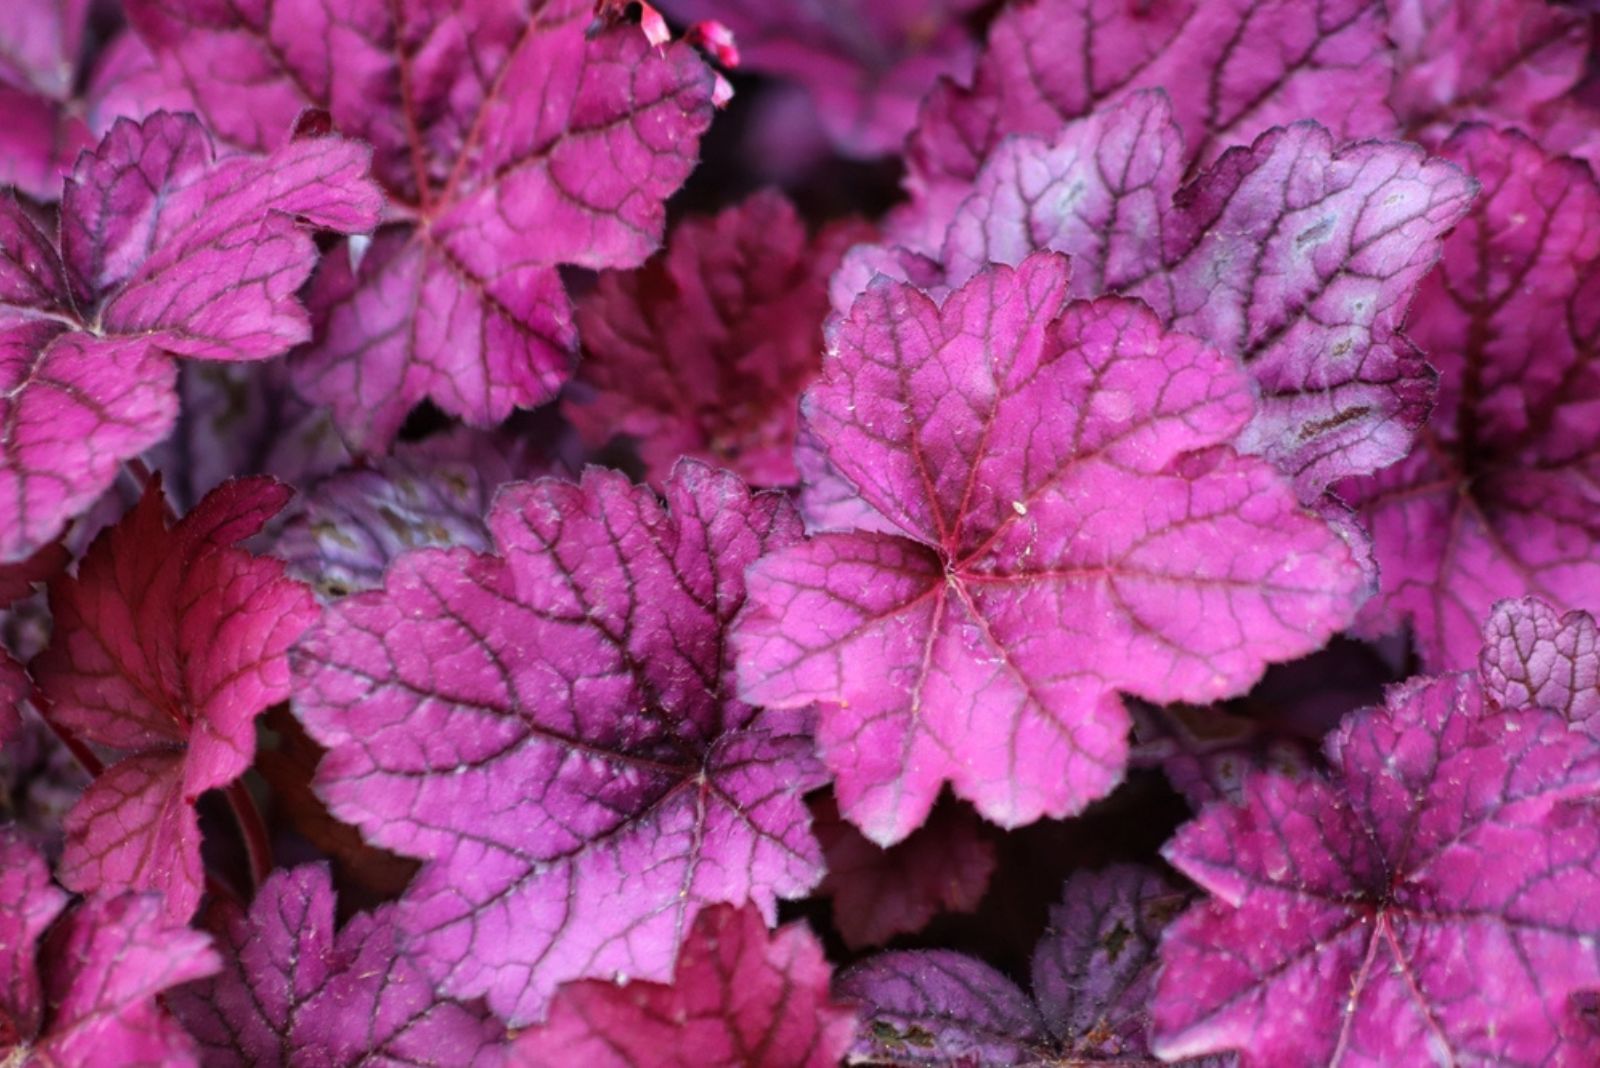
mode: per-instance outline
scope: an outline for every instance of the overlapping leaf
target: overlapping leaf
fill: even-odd
[[[1411,137],[1433,145],[1444,141],[1461,122],[1479,121],[1499,126],[1515,126],[1533,134],[1549,123],[1549,112],[1584,79],[1589,48],[1589,29],[1585,15],[1541,0],[1388,0],[1389,35],[1395,46],[1396,75],[1391,100],[1402,128]]]
[[[850,1007],[836,1003],[828,992],[829,968],[816,938],[801,925],[790,925],[770,934],[757,909],[719,905],[701,912],[688,932],[671,984],[648,982],[615,983],[591,980],[565,985],[554,998],[548,1023],[520,1036],[515,1047],[516,1062],[526,1068],[563,1068],[577,1063],[597,1068],[834,1068],[848,1048],[856,1019]]]
[[[840,975],[838,992],[861,1003],[866,1018],[852,1053],[863,1063],[909,1067],[959,1064],[982,1068],[1072,1064],[1157,1065],[1146,1038],[1160,932],[1183,905],[1183,896],[1156,874],[1127,865],[1074,875],[1066,885],[1062,904],[1051,909],[1050,926],[1033,955],[1031,998],[993,967],[951,951],[909,951],[880,954]]]
[[[0,197],[0,518],[0,562],[25,557],[108,486],[119,462],[160,441],[171,429],[177,410],[172,355],[219,360],[254,360],[279,354],[309,337],[309,321],[295,294],[318,258],[306,226],[356,233],[376,224],[379,193],[365,178],[368,151],[335,138],[289,142],[268,156],[215,157],[210,138],[192,117],[161,113],[141,123],[119,122],[94,151],[81,157],[62,197],[60,252],[12,197]]]
[[[416,442],[401,443],[390,456],[366,466],[341,470],[320,480],[292,503],[273,545],[274,554],[288,561],[291,575],[311,583],[329,598],[380,586],[385,567],[405,550],[429,546],[488,550],[491,538],[485,521],[493,495],[504,483],[545,473],[552,468],[523,439],[460,429]]]
[[[1146,300],[1170,327],[1199,336],[1242,358],[1257,382],[1261,407],[1240,445],[1290,472],[1307,501],[1338,477],[1375,471],[1405,455],[1428,412],[1434,378],[1422,356],[1399,332],[1412,293],[1439,254],[1441,238],[1468,208],[1472,183],[1452,166],[1427,159],[1415,146],[1372,141],[1339,148],[1328,131],[1308,122],[1270,131],[1180,188],[1185,170],[1182,132],[1164,95],[1141,92],[1065,127],[1052,138],[1013,138],[988,157],[940,243],[928,249],[956,285],[988,261],[1016,264],[1036,249],[1053,249],[1073,256],[1075,296],[1122,293]],[[897,251],[858,250],[849,278],[861,279],[870,268],[897,274]],[[836,302],[848,294],[836,279]]]
[[[107,1063],[172,1065],[181,1068],[198,1064],[193,1041],[156,1000],[165,990],[216,971],[219,961],[206,936],[165,920],[158,898],[131,894],[93,897],[70,910],[45,945],[40,938],[67,906],[68,897],[52,884],[44,860],[8,830],[0,829],[0,1048],[7,1053],[7,1062],[28,1068]]]
[[[390,905],[356,917],[334,932],[334,893],[326,868],[309,866],[274,874],[259,891],[247,915],[235,908],[226,915],[221,932],[224,964],[220,975],[181,988],[168,998],[178,1016],[200,1044],[206,1068],[315,1064],[326,1068],[418,1064],[455,1068],[506,1064],[505,1029],[482,1008],[439,999],[425,978],[399,950]]]
[[[1564,804],[1600,793],[1600,753],[1554,713],[1538,710],[1485,711],[1477,679],[1464,675],[1411,682],[1391,690],[1386,707],[1355,714],[1327,743],[1332,780],[1293,781],[1268,774],[1248,781],[1243,805],[1212,805],[1165,848],[1166,858],[1213,895],[1171,926],[1163,942],[1154,1011],[1156,1052],[1167,1058],[1238,1049],[1246,1065],[1464,1064],[1533,1065],[1593,1063],[1593,1034],[1584,1049],[1563,1045],[1563,1033],[1581,1039],[1569,997],[1600,985],[1600,920],[1587,905],[1600,891],[1600,830],[1587,807]]]
[[[342,430],[364,448],[383,450],[412,406],[425,398],[477,425],[498,423],[514,408],[546,401],[567,376],[577,340],[559,266],[620,267],[641,263],[661,237],[664,199],[687,177],[712,111],[713,74],[681,43],[655,51],[636,26],[616,25],[586,38],[594,5],[588,0],[539,0],[527,5],[362,1],[351,5],[302,0],[262,8],[177,6],[134,0],[130,14],[152,44],[180,67],[207,122],[227,141],[262,150],[280,142],[304,108],[324,109],[337,130],[375,145],[374,173],[390,195],[390,220],[360,257],[330,256],[311,298],[321,321],[315,345],[297,355],[297,383],[310,399],[332,406]]]
[[[1011,134],[1052,135],[1065,123],[1135,90],[1164,88],[1172,94],[1181,131],[1179,173],[1189,161],[1212,163],[1228,146],[1248,144],[1268,129],[1315,115],[1341,140],[1390,134],[1394,121],[1385,101],[1391,78],[1383,5],[1377,0],[1094,0],[1039,0],[1009,5],[994,22],[970,89],[947,83],[931,97],[907,146],[907,184],[914,206],[899,219],[905,237],[918,232],[939,239],[943,220],[957,206],[986,158]]]
[[[1488,700],[1503,708],[1534,706],[1554,710],[1595,738],[1600,738],[1600,630],[1591,614],[1578,609],[1562,614],[1536,597],[1498,604],[1485,629],[1484,644],[1478,666]]]
[[[815,832],[823,850],[827,875],[815,893],[832,899],[832,922],[850,949],[884,944],[896,935],[918,932],[941,911],[972,912],[983,898],[996,866],[995,848],[971,808],[952,802],[937,806],[926,823],[904,841],[885,850],[865,838],[840,816],[831,798],[825,798],[815,804]]]
[[[786,485],[797,481],[793,457],[798,395],[820,370],[828,279],[846,246],[871,232],[862,224],[834,224],[812,237],[790,203],[777,193],[761,193],[713,218],[687,221],[674,230],[665,253],[633,273],[608,272],[578,306],[577,319],[586,352],[579,376],[595,393],[587,402],[568,401],[563,409],[590,444],[601,445],[618,433],[634,436],[654,482],[664,481],[678,457],[684,454],[727,465],[758,486]]]
[[[1594,489],[1600,468],[1600,427],[1593,415],[1600,398],[1600,187],[1585,164],[1549,157],[1522,135],[1469,126],[1441,149],[1477,177],[1485,191],[1446,245],[1441,267],[1421,285],[1409,329],[1442,375],[1438,404],[1414,454],[1388,471],[1340,486],[1372,531],[1382,588],[1362,617],[1368,632],[1388,632],[1409,624],[1424,663],[1434,669],[1475,665],[1483,622],[1499,600],[1535,595],[1562,609],[1590,606],[1600,597],[1600,559],[1593,550],[1600,531],[1600,505]]]
[[[290,491],[268,478],[226,483],[170,528],[160,487],[152,486],[128,516],[97,538],[76,572],[51,584],[51,604],[55,628],[50,647],[32,662],[49,721],[85,742],[122,754],[89,788],[67,819],[68,838],[60,875],[66,885],[80,891],[127,888],[159,890],[169,919],[187,920],[199,902],[203,879],[195,803],[203,792],[229,784],[246,770],[254,756],[256,715],[289,695],[288,649],[317,617],[314,600],[306,588],[284,576],[284,564],[236,548],[282,507]]]
[[[799,795],[822,782],[803,715],[762,713],[737,699],[723,629],[744,602],[744,568],[764,552],[795,543],[800,525],[786,501],[774,495],[752,496],[737,478],[685,460],[665,486],[669,509],[616,473],[590,470],[578,486],[549,480],[502,489],[488,522],[499,556],[430,549],[407,554],[389,566],[384,588],[339,602],[297,652],[297,712],[313,736],[331,750],[319,773],[319,789],[335,813],[382,847],[428,860],[400,907],[398,922],[432,978],[454,997],[484,996],[513,1025],[537,1019],[560,981],[588,976],[666,979],[689,921],[706,904],[755,902],[770,919],[779,897],[800,896],[821,878],[821,856]]]
[[[796,82],[804,87],[834,147],[850,156],[877,156],[899,151],[925,97],[943,75],[966,81],[978,49],[962,20],[983,0],[719,0],[659,0],[663,10],[684,21],[716,19],[733,32],[743,67]]]
[[[1351,549],[1332,528],[1297,505],[1290,487],[1271,467],[1232,448],[1254,412],[1249,379],[1237,365],[1197,339],[1166,332],[1142,304],[1112,298],[1066,305],[1068,265],[1058,254],[1039,254],[1012,268],[985,269],[939,305],[914,288],[885,280],[868,291],[834,333],[822,381],[805,398],[806,419],[834,468],[900,533],[838,532],[772,554],[751,569],[751,605],[735,632],[742,692],[749,701],[794,709],[823,701],[818,735],[845,815],[880,845],[898,842],[923,821],[946,780],[986,817],[1009,827],[1074,811],[1111,789],[1123,774],[1128,720],[1117,690],[1162,702],[1207,700],[1244,690],[1268,663],[1313,650],[1351,619],[1366,583]]]

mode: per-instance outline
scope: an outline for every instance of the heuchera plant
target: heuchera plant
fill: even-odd
[[[1593,1068],[1600,1056],[1600,4],[1587,0],[20,0],[0,6],[0,1067],[433,1065],[437,1068],[1064,1068],[1074,1066]]]

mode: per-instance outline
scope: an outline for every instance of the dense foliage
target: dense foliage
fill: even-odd
[[[1600,33],[1594,0],[13,0],[0,10],[0,1055],[3,1065],[463,1065],[726,1068],[1124,1066],[1589,1066],[1600,1063]]]

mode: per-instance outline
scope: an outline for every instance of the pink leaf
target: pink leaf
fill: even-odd
[[[913,197],[912,216],[945,215],[961,200],[984,159],[1010,134],[1053,134],[1064,123],[1140,89],[1166,88],[1172,96],[1185,147],[1180,162],[1213,163],[1228,146],[1248,144],[1268,129],[1317,114],[1340,140],[1385,135],[1394,127],[1385,99],[1391,79],[1382,2],[1369,0],[1040,0],[1008,7],[994,23],[970,89],[946,82],[929,98],[907,147],[907,186]]]
[[[1561,713],[1570,722],[1600,741],[1600,630],[1591,614],[1577,609],[1563,614],[1536,598],[1497,604],[1486,628],[1478,666],[1487,698],[1502,708],[1542,707]]]
[[[235,156],[216,160],[210,139],[193,117],[160,113],[141,124],[120,120],[97,148],[81,157],[63,196],[60,253],[10,197],[0,197],[0,509],[0,562],[21,559],[49,539],[108,486],[119,463],[159,442],[171,429],[177,410],[171,354],[229,361],[275,356],[309,337],[309,318],[295,296],[318,257],[306,227],[364,230],[375,224],[381,199],[365,174],[368,150],[338,139],[312,139],[287,145],[267,157]]]
[[[502,489],[489,521],[499,555],[433,550],[411,552],[390,565],[383,589],[340,601],[296,652],[296,711],[314,737],[331,750],[318,773],[318,789],[336,816],[358,826],[373,844],[427,861],[401,905],[398,921],[429,974],[452,997],[486,995],[492,1008],[516,1026],[539,1018],[559,982],[589,976],[666,979],[692,916],[707,904],[754,902],[771,919],[778,899],[802,896],[822,877],[821,856],[799,795],[821,783],[804,716],[762,713],[736,699],[723,629],[744,601],[743,570],[764,551],[795,543],[799,522],[782,497],[752,494],[734,477],[685,460],[665,485],[670,510],[618,474],[591,469],[579,485],[546,480]]]
[[[918,932],[941,911],[970,912],[979,906],[996,866],[995,850],[971,809],[955,802],[936,807],[928,822],[898,845],[885,850],[868,840],[840,816],[831,798],[814,804],[815,832],[822,845],[827,873],[816,894],[831,897],[833,922],[850,950],[884,944],[898,934]]]
[[[1583,79],[1589,43],[1585,16],[1541,0],[1388,0],[1390,38],[1394,42],[1397,73],[1391,99],[1401,124],[1411,138],[1435,145],[1445,140],[1459,124],[1472,120],[1534,131],[1541,106],[1558,100]]]
[[[1600,831],[1586,808],[1563,803],[1600,793],[1600,753],[1554,714],[1531,710],[1486,713],[1475,678],[1456,676],[1411,682],[1391,690],[1385,707],[1354,714],[1327,743],[1332,779],[1293,781],[1269,775],[1247,781],[1243,805],[1212,805],[1167,845],[1165,857],[1214,896],[1178,920],[1164,939],[1154,1012],[1156,1052],[1166,1059],[1237,1048],[1245,1065],[1444,1063],[1518,1065],[1590,1062],[1559,1044],[1572,1015],[1569,995],[1600,984],[1600,919],[1579,904],[1600,893]]]
[[[310,591],[283,576],[283,564],[235,548],[283,506],[289,490],[268,478],[227,482],[169,528],[159,487],[152,487],[130,513],[96,539],[74,576],[52,582],[50,602],[56,625],[50,647],[33,662],[47,717],[61,728],[94,745],[126,754],[93,783],[68,819],[68,840],[60,876],[80,892],[115,886],[162,890],[170,918],[186,921],[199,901],[202,880],[195,803],[203,792],[231,783],[249,766],[254,752],[256,715],[289,695],[287,649],[317,617]]]
[[[826,283],[846,245],[870,233],[864,225],[836,224],[811,237],[790,203],[775,193],[761,193],[711,219],[687,220],[672,233],[666,252],[637,271],[604,273],[596,290],[579,303],[577,319],[587,353],[578,377],[595,391],[589,403],[568,401],[563,409],[588,442],[598,447],[618,433],[636,437],[653,481],[662,483],[681,454],[727,465],[758,486],[786,485],[797,481],[793,457],[798,395],[820,370],[823,320],[828,310]]]
[[[1208,700],[1244,690],[1268,663],[1312,650],[1351,619],[1366,584],[1355,557],[1333,528],[1298,506],[1287,483],[1269,466],[1232,448],[1255,406],[1243,370],[1195,338],[1166,333],[1142,304],[1110,298],[1067,305],[1065,258],[1044,254],[980,273],[939,305],[913,288],[885,281],[868,290],[833,334],[823,378],[803,402],[807,420],[834,466],[899,533],[833,532],[767,557],[750,570],[751,604],[735,633],[745,699],[788,709],[823,701],[819,737],[844,814],[881,846],[901,840],[923,821],[944,781],[990,819],[1008,827],[1076,811],[1114,786],[1123,773],[1128,721],[1117,690],[1163,702]]]
[[[1586,165],[1550,157],[1521,135],[1468,126],[1440,150],[1478,178],[1484,193],[1446,244],[1442,265],[1420,288],[1409,330],[1441,373],[1440,397],[1416,452],[1392,469],[1340,486],[1371,530],[1382,586],[1361,619],[1368,633],[1389,633],[1409,623],[1424,664],[1432,668],[1468,667],[1477,661],[1482,624],[1497,601],[1535,595],[1562,610],[1590,605],[1600,594],[1600,565],[1592,548],[1600,517],[1594,502],[1595,446],[1600,440],[1593,412],[1600,397],[1600,191]]]
[[[900,533],[836,532],[769,556],[750,571],[750,608],[734,635],[745,699],[785,708],[823,702],[818,739],[836,778],[840,810],[877,844],[895,844],[925,819],[943,782],[1005,828],[1079,810],[1122,778],[1128,720],[1117,690],[1156,700],[1208,700],[1244,690],[1269,662],[1314,650],[1353,615],[1366,583],[1344,539],[1300,507],[1273,469],[1231,448],[1254,409],[1246,374],[1204,343],[1164,331],[1142,305],[1111,299],[1066,305],[1067,261],[1041,253],[1020,266],[982,271],[940,306],[907,285],[874,285],[835,331],[824,375],[805,400],[806,417],[836,468]]]
[[[46,941],[41,937],[67,906],[68,896],[53,885],[41,856],[8,829],[0,831],[0,1049],[6,1050],[9,1063],[46,1066],[110,1063],[191,1066],[199,1064],[192,1040],[156,1001],[165,990],[215,971],[219,964],[206,936],[167,921],[155,896],[93,897],[73,908]]]
[[[399,950],[390,905],[355,917],[335,934],[333,889],[326,867],[307,866],[274,874],[261,887],[247,915],[232,909],[223,921],[224,968],[217,976],[182,988],[169,997],[175,1011],[202,1046],[207,1066],[316,1064],[336,1067],[373,1064],[492,1065],[503,1063],[505,1031],[482,1007],[457,1004],[437,997],[426,979]]]
[[[1442,236],[1466,211],[1474,187],[1464,175],[1409,145],[1369,142],[1338,148],[1328,131],[1310,122],[1268,131],[1247,148],[1234,149],[1183,188],[1182,135],[1165,95],[1140,92],[1063,128],[1052,139],[1016,138],[1000,146],[984,163],[936,253],[954,285],[991,261],[1015,264],[1040,248],[1067,253],[1073,257],[1075,297],[1117,293],[1144,298],[1170,327],[1195,335],[1244,360],[1263,400],[1240,446],[1267,458],[1294,477],[1306,501],[1337,477],[1376,470],[1406,455],[1430,405],[1434,377],[1423,359],[1399,331],[1411,294],[1438,256]],[[857,250],[854,259],[887,254]]]
[[[517,408],[548,400],[569,374],[576,346],[571,309],[558,267],[630,267],[643,261],[661,238],[665,199],[687,176],[712,113],[713,75],[687,45],[654,49],[638,26],[616,25],[586,37],[594,5],[575,0],[544,0],[528,5],[392,3],[374,0],[332,7],[315,0],[294,0],[262,10],[183,8],[136,0],[130,14],[155,49],[183,68],[207,123],[226,141],[261,151],[281,144],[304,108],[325,110],[339,132],[375,146],[374,172],[391,200],[390,221],[360,258],[338,255],[326,259],[310,299],[322,322],[315,344],[296,355],[296,382],[309,399],[329,405],[355,445],[374,452],[386,448],[412,406],[426,398],[475,425],[493,425]]]
[[[516,1061],[527,1068],[561,1068],[579,1063],[594,1068],[833,1068],[849,1047],[855,1022],[851,1009],[834,1001],[828,992],[829,968],[819,943],[802,924],[791,925],[769,934],[758,910],[723,905],[702,911],[687,935],[672,982],[613,982],[590,980],[566,985],[554,996],[548,1023],[519,1037],[515,1049]]]

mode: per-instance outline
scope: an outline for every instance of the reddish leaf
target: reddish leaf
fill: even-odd
[[[577,319],[587,353],[578,377],[594,389],[592,400],[565,403],[564,411],[591,445],[599,446],[618,433],[636,437],[653,482],[662,483],[681,454],[727,465],[758,486],[786,485],[797,481],[793,457],[798,395],[820,370],[823,319],[828,309],[826,282],[847,245],[868,235],[864,225],[837,224],[808,239],[804,223],[781,194],[763,192],[711,219],[688,220],[673,231],[667,251],[636,272],[606,272],[595,291],[579,303]]]
[[[170,998],[174,1010],[201,1044],[207,1068],[234,1065],[295,1065],[311,1063],[328,1068],[362,1065],[492,1066],[504,1063],[505,1030],[481,1006],[473,1007],[438,999],[423,975],[399,951],[390,907],[356,917],[335,934],[333,892],[326,868],[307,866],[273,875],[261,888],[247,915],[230,909],[223,922],[224,968],[218,976],[178,989]]]
[[[1550,158],[1523,136],[1469,126],[1441,149],[1480,179],[1485,191],[1445,246],[1443,263],[1420,288],[1410,330],[1441,373],[1440,396],[1418,449],[1402,463],[1380,474],[1342,485],[1372,532],[1382,587],[1361,618],[1368,633],[1389,633],[1409,623],[1424,663],[1433,669],[1475,665],[1483,622],[1499,600],[1537,595],[1561,610],[1589,605],[1600,596],[1600,562],[1593,550],[1600,523],[1594,492],[1600,434],[1592,412],[1600,397],[1600,189],[1586,165]]]
[[[778,898],[802,897],[821,877],[821,858],[800,795],[822,782],[803,716],[763,714],[736,699],[723,628],[744,601],[743,569],[764,551],[794,543],[799,523],[781,496],[751,494],[735,477],[685,460],[665,486],[670,510],[616,473],[590,469],[579,486],[548,480],[503,489],[488,521],[499,556],[435,550],[411,552],[390,565],[383,588],[338,602],[296,653],[296,711],[314,738],[331,749],[319,774],[319,790],[336,816],[357,825],[374,844],[427,861],[401,905],[398,921],[431,977],[452,997],[486,995],[493,1009],[517,1026],[539,1018],[559,982],[589,976],[666,979],[687,925],[705,904],[753,901],[771,918]]]
[[[391,441],[411,407],[425,398],[477,425],[493,425],[514,409],[547,401],[568,375],[576,342],[560,266],[619,267],[640,264],[661,238],[664,199],[684,181],[712,112],[713,75],[685,44],[653,49],[637,26],[616,25],[586,37],[594,6],[581,0],[540,0],[528,5],[393,3],[377,0],[338,5],[302,0],[262,8],[177,6],[134,0],[129,13],[153,45],[183,69],[207,123],[224,139],[259,151],[280,144],[307,106],[327,112],[337,130],[375,145],[374,172],[392,200],[391,221],[359,258],[336,255],[325,260],[311,299],[322,321],[315,344],[296,356],[297,383],[310,399],[329,405],[354,444],[379,452]]]
[[[1332,781],[1258,777],[1247,782],[1243,806],[1212,805],[1165,848],[1166,858],[1215,896],[1186,913],[1166,934],[1155,1002],[1155,1049],[1164,1059],[1238,1048],[1246,1065],[1435,1063],[1517,1065],[1590,1063],[1560,1043],[1574,992],[1600,985],[1600,919],[1580,904],[1600,893],[1600,829],[1586,808],[1563,803],[1600,794],[1600,752],[1552,713],[1530,710],[1486,714],[1475,678],[1456,675],[1393,688],[1386,706],[1353,715],[1327,743]]]
[[[318,258],[306,226],[355,231],[373,226],[380,203],[376,189],[364,179],[368,151],[336,138],[294,142],[265,157],[214,157],[209,137],[192,117],[160,114],[141,124],[118,122],[95,150],[82,156],[63,196],[60,253],[11,198],[0,196],[0,442],[0,562],[21,559],[50,538],[109,485],[119,463],[161,440],[171,428],[177,410],[171,354],[222,360],[260,359],[280,353],[310,336],[308,318],[294,295]]]
[[[831,338],[832,356],[803,408],[832,465],[901,533],[835,532],[769,556],[750,570],[751,606],[735,632],[743,694],[750,701],[794,709],[823,701],[819,738],[844,814],[881,846],[901,840],[925,819],[943,782],[1005,827],[1076,811],[1114,786],[1123,773],[1128,721],[1117,690],[1163,702],[1208,700],[1244,690],[1270,662],[1313,650],[1352,617],[1365,581],[1351,550],[1334,530],[1297,506],[1290,488],[1271,467],[1232,449],[1254,406],[1243,370],[1198,340],[1164,332],[1144,306],[1115,298],[1065,305],[1067,265],[1048,253],[980,273],[940,306],[913,288],[885,282],[867,291]]]
[[[886,850],[876,845],[841,818],[831,797],[813,804],[814,830],[823,850],[827,875],[815,893],[832,898],[832,921],[851,950],[887,943],[894,935],[918,932],[941,911],[972,912],[983,898],[996,865],[995,850],[971,808],[954,802],[937,806],[927,822],[904,841]]]
[[[153,486],[123,520],[99,536],[73,576],[51,583],[51,605],[56,624],[50,647],[33,662],[48,719],[86,742],[125,754],[92,784],[70,816],[61,879],[80,892],[118,886],[162,891],[169,918],[186,921],[199,901],[202,881],[195,802],[203,792],[232,782],[248,768],[254,751],[256,714],[289,694],[287,649],[317,617],[310,591],[283,576],[283,564],[234,548],[283,506],[289,490],[268,478],[233,481],[213,492],[182,520],[169,527],[159,486]]]
[[[530,1068],[561,1068],[578,1063],[593,1068],[833,1068],[849,1047],[855,1022],[853,1011],[829,997],[829,968],[819,943],[803,925],[790,925],[770,934],[758,910],[723,905],[702,911],[688,932],[672,983],[588,981],[565,985],[553,998],[548,1023],[520,1036],[514,1049],[517,1062]]]
[[[915,122],[920,105],[942,76],[966,81],[977,50],[963,19],[984,0],[741,0],[660,0],[660,7],[682,21],[716,20],[732,30],[741,67],[803,85],[832,144],[845,156],[870,157],[898,152]]]
[[[165,990],[215,971],[220,963],[206,936],[167,921],[155,896],[94,897],[72,909],[47,941],[40,938],[66,906],[67,896],[51,884],[44,860],[9,831],[0,828],[0,1049],[7,1050],[7,1063],[27,1066],[84,1065],[109,1063],[190,1066],[198,1063],[193,1042],[156,1000]]]
[[[1562,614],[1536,598],[1498,604],[1486,627],[1478,666],[1488,700],[1502,708],[1542,707],[1561,713],[1569,722],[1600,740],[1600,629],[1589,612],[1575,610]]]

